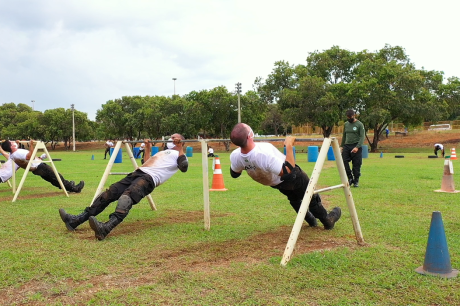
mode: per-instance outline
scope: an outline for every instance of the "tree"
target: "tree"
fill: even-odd
[[[264,133],[267,134],[273,134],[277,135],[279,134],[279,130],[283,127],[283,112],[279,109],[278,104],[271,104],[268,106],[268,110],[265,115],[266,115],[264,120],[261,124],[261,128],[268,133]]]
[[[28,120],[34,111],[28,105],[19,103],[17,106],[15,103],[6,103],[0,106],[0,118],[2,118],[0,124],[1,138],[20,139],[27,139],[30,137],[30,133],[34,130],[23,131],[24,121]]]
[[[403,48],[387,46],[375,53],[368,53],[364,51],[359,54],[361,60],[357,69],[357,76],[353,83],[351,94],[355,101],[353,109],[359,114],[359,120],[363,122],[365,128],[373,130],[374,134],[372,141],[366,134],[372,152],[377,152],[379,137],[383,132],[390,122],[398,120],[407,126],[420,124],[427,115],[430,108],[442,109],[435,96],[436,89],[439,84],[439,74],[434,72],[429,73],[422,70],[417,70],[410,61]]]
[[[69,135],[69,129],[71,136],[72,126],[72,119],[68,112],[63,108],[55,108],[57,109],[46,110],[41,117],[40,123],[42,126],[46,126],[46,130],[44,132],[44,141],[50,141],[52,149],[54,149],[59,141],[64,139],[66,134]]]
[[[451,77],[446,84],[440,85],[439,94],[440,98],[447,103],[448,107],[448,112],[449,114],[448,119],[455,120],[460,120],[460,79],[457,77]]]
[[[120,99],[110,100],[106,104],[102,105],[102,109],[98,110],[96,114],[96,121],[100,123],[100,132],[104,135],[106,139],[133,139],[138,136],[143,128],[143,122],[139,118],[139,113],[145,103],[145,98],[138,96],[128,97],[130,96],[124,96]]]
[[[292,69],[292,73],[283,73],[292,77],[290,82],[283,82],[287,85],[282,89],[282,93],[278,101],[281,109],[287,113],[292,115],[292,122],[297,125],[307,123],[311,123],[322,128],[324,137],[329,137],[334,126],[338,124],[342,119],[342,115],[352,104],[348,93],[358,64],[358,59],[355,53],[335,47],[322,52],[314,52],[309,54],[306,66],[300,65]],[[272,76],[267,79],[280,79],[280,76]],[[279,69],[273,70],[278,73]],[[286,67],[283,71],[287,71]]]

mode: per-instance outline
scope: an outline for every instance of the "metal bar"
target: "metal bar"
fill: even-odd
[[[184,140],[181,142],[202,142],[200,141],[209,142],[231,142],[231,140],[229,139],[198,139],[200,140],[194,139],[190,139],[188,140]],[[296,138],[295,142],[317,142],[324,141],[324,138]],[[254,141],[259,142],[282,142],[286,140],[283,138],[267,138],[265,139],[254,139]],[[149,143],[164,143],[171,142],[170,140],[150,140]],[[124,143],[141,143],[145,141],[143,141],[121,141]]]

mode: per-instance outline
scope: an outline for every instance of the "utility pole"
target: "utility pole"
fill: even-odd
[[[75,153],[75,126],[74,111],[74,104],[71,104],[72,114],[73,130],[73,137],[72,135],[73,141],[73,150]]]
[[[34,110],[34,106],[35,100],[31,100],[33,106],[33,110]]]
[[[236,90],[238,97],[238,123],[241,123],[241,115],[240,98],[241,90],[242,86],[241,88],[241,83],[239,82],[237,83],[236,84]]]
[[[178,79],[176,78],[172,78],[172,79],[174,82],[174,96],[176,94],[175,87],[175,81]]]

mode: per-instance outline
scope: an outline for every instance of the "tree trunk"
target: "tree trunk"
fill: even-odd
[[[230,141],[224,141],[223,143],[227,152],[230,151],[230,147],[231,143]]]

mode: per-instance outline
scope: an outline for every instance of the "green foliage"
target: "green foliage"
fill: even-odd
[[[402,123],[407,127],[415,126],[424,121],[436,122],[445,119],[454,119],[460,116],[460,79],[456,77],[449,78],[446,83],[441,72],[416,69],[403,47],[386,45],[381,50],[354,52],[335,46],[323,51],[309,52],[305,64],[294,65],[282,60],[275,62],[273,70],[266,78],[257,77],[253,85],[254,91],[250,90],[239,96],[242,121],[252,126],[253,130],[265,134],[288,134],[293,125],[311,124],[321,127],[323,136],[329,137],[333,127],[342,124],[347,109],[355,109],[367,130],[372,130],[374,137],[367,139],[373,152],[377,151],[379,138],[390,122]],[[206,137],[227,139],[232,128],[238,121],[238,95],[223,86],[191,92],[183,96],[127,96],[107,101],[97,113],[95,122],[89,121],[84,113],[75,111],[76,135],[77,140],[102,139],[156,139],[178,132],[189,138]],[[0,138],[23,139],[41,139],[48,142],[64,141],[67,147],[72,137],[72,113],[69,109],[59,108],[39,113],[24,104],[4,103],[0,108]]]

